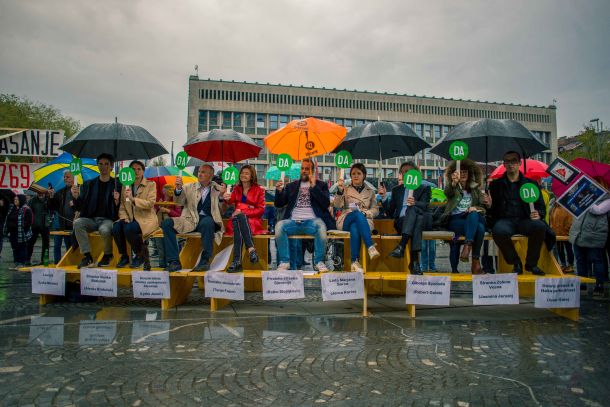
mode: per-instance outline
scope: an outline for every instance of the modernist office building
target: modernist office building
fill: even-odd
[[[370,121],[379,120],[405,122],[432,145],[448,132],[454,126],[462,122],[481,118],[514,119],[521,122],[544,142],[550,146],[550,150],[533,157],[548,163],[557,156],[556,108],[552,106],[546,107],[452,99],[362,91],[356,91],[288,85],[276,85],[205,79],[190,75],[189,88],[187,133],[189,139],[202,132],[218,128],[231,128],[251,136],[263,148],[258,158],[248,161],[256,167],[260,180],[264,178],[265,170],[275,162],[275,157],[264,148],[263,138],[273,131],[282,127],[292,120],[307,117],[316,117],[335,122],[349,129]],[[441,176],[447,161],[423,150],[413,158],[421,168],[424,178],[435,182]],[[336,171],[332,156],[318,157],[321,176],[324,180],[336,180]],[[408,157],[384,160],[382,166],[383,178],[395,178],[399,164]],[[365,164],[371,177],[378,177],[378,161],[368,160]]]

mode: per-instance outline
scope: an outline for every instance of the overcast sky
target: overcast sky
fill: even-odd
[[[169,148],[172,139],[180,146],[186,139],[188,77],[197,63],[202,78],[319,86],[549,106],[557,98],[558,135],[562,137],[576,134],[591,118],[599,118],[610,128],[610,1],[539,0],[511,1],[341,1],[261,1],[203,0],[181,1],[81,1],[0,0],[0,93],[12,93],[52,105],[86,125],[95,122],[111,122],[117,115],[120,122],[143,125]]]

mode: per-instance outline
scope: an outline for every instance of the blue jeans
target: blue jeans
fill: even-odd
[[[435,259],[436,257],[436,240],[425,240],[422,242],[421,261],[421,266],[422,270],[436,271]]]
[[[451,215],[449,222],[449,230],[455,233],[456,236],[465,236],[465,242],[472,242],[472,257],[477,259],[480,258],[481,249],[485,233],[485,219],[479,212],[469,212],[466,216],[460,215]]]
[[[353,211],[344,218],[343,227],[343,231],[350,231],[350,253],[352,262],[357,261],[359,258],[360,247],[361,239],[367,248],[373,246],[373,242],[371,236],[371,231],[367,220],[363,213],[359,211]]]
[[[65,236],[57,235],[53,237],[53,242],[54,258],[55,264],[58,264],[62,257],[62,252],[61,248],[62,242],[65,244],[66,252],[72,245],[72,241],[71,236]],[[52,230],[58,231],[61,230],[59,222],[59,218],[56,213],[53,220]]]
[[[300,234],[310,235],[314,236],[314,264],[324,261],[327,238],[326,231],[326,227],[324,223],[320,218],[301,221],[294,221],[290,219],[286,219],[281,221],[276,224],[275,233],[275,238],[279,253],[279,263],[289,263],[290,259],[290,251],[289,236]]]
[[[213,254],[214,234],[217,227],[212,217],[210,216],[200,216],[199,221],[194,231],[201,234],[201,240],[202,248],[201,261],[209,260]],[[166,263],[179,262],[179,248],[177,240],[177,233],[174,227],[174,219],[168,218],[161,223],[161,228],[164,234],[163,241]]]
[[[596,285],[602,285],[608,278],[608,272],[605,266],[604,257],[606,255],[605,248],[588,248],[579,246],[574,243],[573,247],[578,276],[589,277],[593,274],[596,280]]]

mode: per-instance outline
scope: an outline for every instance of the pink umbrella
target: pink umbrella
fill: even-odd
[[[550,176],[546,171],[548,167],[546,164],[540,161],[532,159],[527,159],[525,164],[527,169],[526,168],[525,177],[536,180]],[[502,164],[491,173],[489,177],[491,179],[497,179],[502,177],[506,171],[505,166]],[[523,159],[519,168],[522,173],[524,173],[524,164]]]
[[[610,186],[610,165],[586,159],[582,158],[578,158],[571,161],[572,165],[580,170],[582,173],[587,175],[607,188]],[[561,196],[574,182],[580,178],[580,175],[573,181],[569,185],[565,185],[554,178],[552,182],[552,191],[557,196]]]

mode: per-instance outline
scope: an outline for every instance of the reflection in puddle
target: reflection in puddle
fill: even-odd
[[[64,317],[37,317],[31,319],[28,344],[38,344],[44,346],[59,346],[64,344]]]
[[[169,341],[170,333],[170,321],[134,321],[132,328],[131,343],[152,342],[160,343]]]
[[[117,321],[101,321],[81,320],[79,328],[79,345],[103,345],[112,343],[117,333]]]

